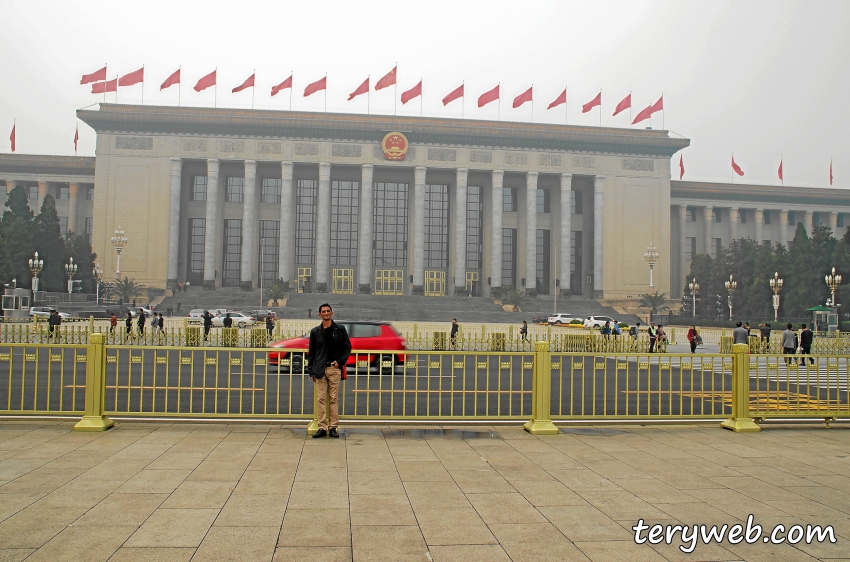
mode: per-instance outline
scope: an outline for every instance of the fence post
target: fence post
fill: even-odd
[[[550,419],[551,399],[551,356],[549,342],[545,341],[537,341],[535,347],[532,387],[532,418],[523,426],[525,430],[534,435],[551,435],[558,434],[559,430]]]
[[[732,416],[721,423],[721,427],[737,432],[758,432],[762,430],[749,415],[749,344],[735,344],[732,346],[733,360],[732,385]]]
[[[114,423],[111,419],[104,415],[105,391],[105,378],[106,362],[105,343],[106,335],[102,333],[92,333],[89,337],[89,342],[86,361],[86,383],[84,416],[74,427],[74,431],[104,431],[112,427]]]

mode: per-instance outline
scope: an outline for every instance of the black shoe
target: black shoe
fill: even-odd
[[[331,427],[329,431],[329,433],[330,437],[335,438],[339,438],[339,434],[336,428],[335,427]]]
[[[327,433],[328,432],[324,429],[320,429],[312,436],[315,440],[315,438],[321,438],[326,437]]]

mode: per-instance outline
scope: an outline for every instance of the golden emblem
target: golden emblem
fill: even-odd
[[[404,160],[409,147],[409,143],[405,135],[399,132],[391,132],[386,134],[382,141],[382,149],[386,160],[392,160],[396,161],[400,160]]]

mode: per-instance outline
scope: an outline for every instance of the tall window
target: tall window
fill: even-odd
[[[242,219],[224,219],[224,252],[222,282],[222,286],[238,286],[240,283],[241,272],[242,242]]]
[[[448,264],[448,220],[449,208],[448,185],[425,185],[424,231],[424,268],[446,268]]]
[[[551,213],[551,193],[549,189],[537,189],[537,197],[536,204],[537,208],[536,213]]]
[[[86,188],[86,200],[91,201],[95,200],[94,199],[94,187],[90,186]]]
[[[501,283],[502,287],[516,288],[516,266],[517,244],[517,229],[506,229],[502,228],[502,262]]]
[[[517,189],[515,188],[503,187],[503,212],[516,212],[517,208]]]
[[[468,186],[467,190],[466,245],[466,270],[480,270],[482,266],[482,255],[483,251],[482,244],[483,204],[481,198],[481,188],[477,186]]]
[[[267,178],[262,179],[261,203],[278,204],[281,202],[281,195],[282,179]]]
[[[205,218],[193,218],[189,220],[189,275],[195,277],[203,275],[204,263],[205,229]]]
[[[260,276],[263,280],[263,286],[269,286],[279,277],[278,270],[279,253],[280,231],[280,221],[262,220],[259,223],[259,243],[258,264]]]
[[[722,245],[721,238],[712,238],[711,251],[711,257],[715,259],[720,255],[722,249]]]
[[[536,242],[536,289],[539,294],[549,294],[550,260],[550,231],[539,229],[536,232],[537,241]]]
[[[374,235],[372,257],[374,266],[381,267],[403,267],[407,266],[408,206],[408,183],[375,183],[374,217]]]
[[[744,209],[740,209],[738,215],[738,223],[742,224],[746,224],[747,222],[747,211]]]
[[[228,177],[225,196],[225,201],[239,203],[243,202],[244,190],[244,177]]]
[[[38,186],[36,185],[30,185],[28,186],[27,187],[27,195],[28,199],[38,199]]]
[[[359,182],[341,181],[332,181],[331,198],[331,230],[330,265],[353,266],[357,264],[358,237],[359,199]]]
[[[583,214],[583,191],[571,191],[571,214]]]
[[[685,237],[685,245],[686,261],[690,262],[696,254],[696,237]]]
[[[695,208],[691,207],[687,207],[686,212],[686,221],[691,222],[696,222],[696,215]]]
[[[767,210],[763,211],[763,220],[765,225],[770,225],[771,223],[771,212],[770,210]]]
[[[837,221],[836,226],[838,227],[842,227],[842,229],[845,225],[845,214],[843,213],[838,213],[837,216]],[[832,234],[837,236],[837,233]]]
[[[713,209],[712,213],[713,213],[714,222],[719,223],[723,222],[722,221],[722,211],[719,209]]]
[[[796,226],[796,219],[795,212],[793,211],[789,211],[788,214],[788,225],[791,226]]]
[[[207,197],[207,176],[194,176],[192,185],[191,196],[191,201],[206,201]]]
[[[60,232],[63,237],[67,237],[68,231],[68,217],[59,217]]]
[[[84,229],[85,236],[91,245],[92,240],[93,226],[93,217],[85,217]]]
[[[305,265],[310,265],[314,263],[315,257],[316,228],[317,196],[317,182],[313,180],[297,180],[296,202],[295,263]]]
[[[583,231],[572,231],[570,242],[570,290],[571,294],[582,294],[582,280],[583,270],[582,266],[583,260]]]
[[[59,189],[59,199],[62,200],[69,200],[70,198],[70,187],[68,186],[60,186]]]

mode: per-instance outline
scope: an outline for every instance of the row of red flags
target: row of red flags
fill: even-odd
[[[106,80],[107,67],[103,66],[100,70],[82,77],[81,84],[92,84],[92,93],[116,92],[118,87],[135,85],[144,81],[144,67],[112,80]],[[650,118],[653,114],[663,109],[663,94],[657,101],[640,111],[631,123],[635,124]],[[492,102],[500,99],[500,83],[496,86],[480,95],[477,101],[478,107],[482,107]],[[217,85],[217,69],[198,80],[193,89],[198,92]],[[397,65],[373,86],[376,91],[396,85]],[[416,85],[401,94],[401,103],[405,104],[422,95],[423,80],[420,80]],[[307,97],[317,92],[327,90],[327,76],[307,85],[303,95]],[[512,108],[518,108],[528,102],[533,102],[533,85],[513,99]],[[465,84],[462,84],[443,97],[442,102],[444,106],[458,99],[465,97]],[[370,78],[368,77],[348,96],[348,102],[370,91]],[[181,83],[181,69],[177,69],[163,82],[160,88],[162,90]],[[271,97],[284,90],[293,88],[293,76],[291,75],[282,82],[271,88]],[[593,108],[602,106],[602,92],[600,91],[593,99],[582,106],[582,113],[589,113]],[[632,107],[631,92],[616,105],[613,117]],[[255,72],[240,85],[232,89],[233,94],[255,86]],[[568,101],[566,88],[547,106],[547,110],[564,104]]]

